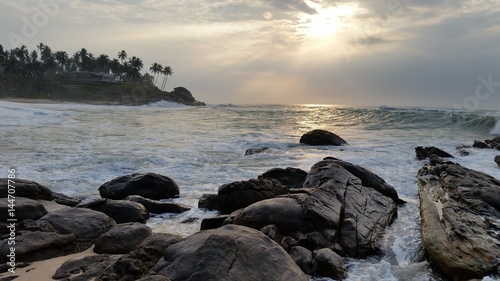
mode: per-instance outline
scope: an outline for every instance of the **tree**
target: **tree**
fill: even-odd
[[[168,76],[171,76],[173,73],[173,69],[169,66],[165,66],[163,69],[162,74],[166,75],[165,76],[162,84],[161,90],[163,91],[165,86],[166,86],[166,83],[168,79]]]
[[[140,70],[142,69],[143,65],[143,63],[141,59],[134,56],[133,57],[129,59],[127,73],[129,80],[134,81],[140,81],[141,77]]]
[[[62,71],[66,70],[70,61],[69,58],[68,54],[64,51],[57,51],[55,54],[55,59],[59,66]]]
[[[109,62],[109,66],[112,73],[116,76],[121,78],[122,71],[122,67],[118,59],[114,59]]]
[[[99,72],[109,73],[110,69],[110,67],[109,65],[110,61],[108,55],[102,54],[96,59],[96,60]]]
[[[126,60],[124,59],[127,59],[127,54],[125,50],[123,50],[118,53],[118,57],[122,63]]]
[[[159,73],[162,72],[163,68],[163,66],[162,65],[155,62],[155,64],[154,62],[150,68],[150,70],[153,74],[153,79],[156,74],[158,74],[157,78],[156,79],[153,83],[156,84],[157,80],[159,76]]]

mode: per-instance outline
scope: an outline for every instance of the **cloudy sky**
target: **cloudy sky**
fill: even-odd
[[[0,0],[0,44],[9,49],[25,44],[31,51],[41,41],[55,50],[64,50],[71,54],[83,47],[96,55],[104,53],[114,58],[122,48],[131,56],[135,55],[143,59],[146,71],[153,62],[171,66],[174,72],[168,83],[167,87],[186,86],[197,99],[210,103],[346,104],[351,105],[461,106],[470,109],[500,107],[500,0],[362,0],[358,1],[294,0],[129,0],[125,1],[105,0],[44,0],[38,1]]]

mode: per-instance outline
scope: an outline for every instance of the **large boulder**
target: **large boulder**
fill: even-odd
[[[288,189],[278,181],[271,179],[260,178],[256,179],[251,179],[247,181],[240,181],[222,185],[218,190],[218,196],[217,201],[219,209],[222,213],[230,213],[238,209],[243,208],[253,203],[287,193]]]
[[[95,243],[94,252],[101,254],[127,254],[138,247],[146,238],[152,235],[152,232],[150,228],[140,223],[125,223],[113,227],[107,232],[100,236]]]
[[[105,183],[99,187],[99,190],[101,197],[111,199],[120,200],[132,195],[139,195],[143,197],[156,200],[177,197],[179,194],[179,188],[173,179],[165,176],[153,173],[147,173],[145,174],[135,174],[122,176]]]
[[[38,201],[22,197],[15,197],[14,199],[0,198],[0,220],[5,221],[10,218],[10,219],[14,218],[20,221],[27,219],[31,219],[36,220],[47,214],[47,211],[43,205]]]
[[[199,232],[188,237],[182,241],[167,248],[162,259],[156,264],[152,271],[177,281],[192,280],[248,281],[253,280],[257,281],[268,280],[307,281],[308,279],[287,253],[276,243],[259,231],[236,225],[228,225],[221,228]]]
[[[0,178],[0,197],[4,198],[8,196],[8,189],[9,189],[8,185],[15,187],[15,194],[13,194],[17,197],[23,197],[32,199],[37,200],[47,200],[49,201],[53,200],[52,191],[48,188],[36,182],[20,179],[16,179]]]
[[[415,146],[415,151],[416,155],[419,160],[423,160],[431,156],[432,155],[434,155],[445,158],[454,158],[452,155],[440,149],[433,146],[429,147],[427,147],[417,146],[416,148]]]
[[[431,155],[430,163],[422,167],[418,173],[419,194],[422,229],[422,241],[431,262],[441,269],[450,279],[459,280],[478,278],[494,273],[499,273],[500,257],[500,188],[500,181],[486,174],[463,167],[458,164],[444,161],[440,158]]]
[[[339,146],[347,144],[347,142],[343,139],[337,135],[329,131],[316,129],[305,134],[300,138],[300,143],[302,143],[310,145],[330,145]]]
[[[112,218],[118,224],[130,222],[136,222],[145,223],[149,217],[149,213],[145,207],[141,204],[135,202],[124,200],[97,199],[93,201],[77,205],[76,208],[86,208],[101,212]]]
[[[354,257],[365,257],[379,252],[380,238],[387,226],[391,224],[397,214],[397,203],[399,199],[395,190],[382,179],[363,168],[337,159],[327,158],[314,165],[308,175],[304,184],[304,188],[296,190],[291,194],[261,201],[253,204],[241,210],[236,211],[224,222],[248,226],[259,229],[268,224],[276,225],[284,235],[290,235],[294,232],[299,231],[304,234],[303,243],[311,250],[332,246],[339,244],[345,254]]]
[[[265,172],[261,175],[259,177],[270,179],[274,179],[278,180],[281,184],[285,185],[288,189],[292,189],[301,188],[307,176],[307,172],[297,168],[288,167],[284,169],[280,168],[274,168]]]

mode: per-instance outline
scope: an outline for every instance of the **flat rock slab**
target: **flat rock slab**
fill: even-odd
[[[443,161],[440,157],[431,156],[430,163],[422,167],[418,173],[419,195],[423,245],[429,255],[430,260],[446,274],[450,279],[459,280],[478,278],[494,273],[499,273],[500,267],[500,181],[486,174],[466,168],[454,163]]]

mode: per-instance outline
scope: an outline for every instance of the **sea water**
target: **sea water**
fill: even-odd
[[[187,236],[199,230],[201,220],[218,213],[197,208],[198,200],[203,193],[216,193],[219,186],[227,183],[254,178],[272,168],[296,167],[308,171],[313,164],[330,155],[370,169],[395,187],[400,197],[409,203],[399,207],[397,220],[388,228],[382,239],[382,254],[364,260],[348,259],[349,280],[440,280],[431,270],[423,255],[420,231],[416,173],[425,162],[415,159],[415,146],[436,146],[454,155],[453,161],[500,178],[500,171],[493,159],[500,151],[469,148],[470,155],[461,157],[455,147],[462,145],[471,145],[474,140],[484,140],[500,133],[496,111],[471,112],[439,109],[302,105],[212,105],[201,107],[188,107],[164,102],[147,106],[107,106],[68,104],[32,104],[3,102],[0,105],[0,163],[6,178],[9,169],[14,168],[18,178],[36,181],[58,192],[87,200],[99,197],[98,186],[116,177],[134,173],[153,172],[172,177],[180,187],[180,198],[169,200],[190,206],[192,210],[181,214],[168,214],[154,215],[147,223],[154,231],[173,233]],[[320,146],[316,147],[299,144],[300,135],[314,129],[326,129],[344,138],[350,144],[342,147]],[[246,149],[265,147],[271,148],[262,153],[244,157]],[[332,280],[327,278],[314,278],[310,280]]]

